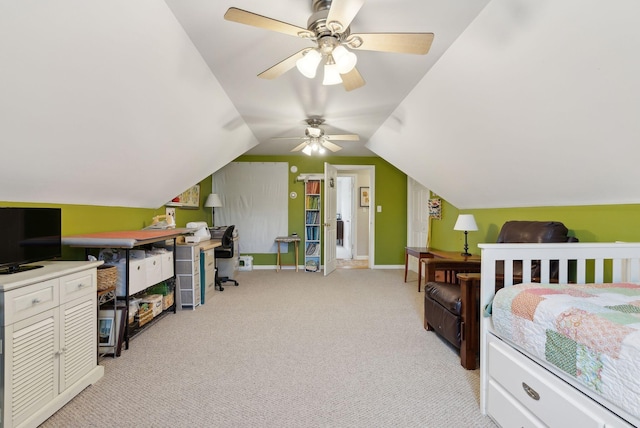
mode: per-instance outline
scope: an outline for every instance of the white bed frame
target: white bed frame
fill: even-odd
[[[494,334],[490,317],[482,316],[481,320],[480,403],[482,413],[488,415],[502,427],[566,427],[570,426],[591,427],[623,427],[640,426],[640,420],[612,403],[605,401],[558,370],[542,366],[541,362],[523,353]],[[478,244],[482,251],[481,282],[481,308],[485,308],[493,299],[496,281],[496,261],[504,261],[504,287],[513,285],[513,261],[523,261],[523,279],[516,282],[531,282],[531,261],[539,260],[541,264],[541,283],[549,283],[550,261],[559,260],[559,283],[568,283],[570,271],[575,265],[575,278],[571,278],[573,283],[640,282],[640,243],[563,243],[559,244]]]

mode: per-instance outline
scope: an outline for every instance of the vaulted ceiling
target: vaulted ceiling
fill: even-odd
[[[460,208],[629,203],[640,203],[636,167],[640,129],[639,39],[635,29],[640,6],[631,0],[605,2],[569,0],[496,0],[441,2],[430,0],[367,0],[351,25],[352,32],[434,32],[433,46],[426,56],[358,51],[358,67],[367,85],[348,93],[340,86],[322,86],[320,79],[307,80],[294,69],[274,80],[259,79],[255,75],[310,44],[305,40],[223,20],[224,11],[233,6],[303,27],[311,12],[311,0],[283,0],[268,2],[253,0],[149,0],[105,2],[8,0],[0,3],[0,144],[4,161],[0,173],[0,200],[147,207],[157,207],[242,154],[288,154],[297,142],[272,137],[303,135],[305,117],[325,117],[327,133],[358,133],[362,141],[338,143],[345,148],[334,155],[378,155]]]

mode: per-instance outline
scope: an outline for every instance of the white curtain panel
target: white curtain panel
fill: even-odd
[[[223,207],[215,209],[215,225],[235,225],[239,236],[239,247],[241,253],[277,253],[277,247],[274,240],[277,236],[286,236],[288,232],[288,162],[232,162],[213,174],[213,193],[217,193],[221,199]]]

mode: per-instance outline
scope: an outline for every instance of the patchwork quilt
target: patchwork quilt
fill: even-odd
[[[522,284],[502,289],[495,296],[492,309],[493,326],[496,333],[541,360],[546,361],[569,375],[580,383],[636,417],[640,417],[640,285],[625,283],[606,284],[570,285],[564,284]]]

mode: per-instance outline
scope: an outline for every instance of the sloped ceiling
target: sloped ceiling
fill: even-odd
[[[259,142],[244,123],[232,129],[225,128],[224,124],[238,116],[238,112],[165,3],[151,0],[69,1],[31,1],[9,0],[0,2],[0,140],[3,161],[0,170],[0,200],[158,208]]]
[[[368,0],[352,26],[360,31],[433,31],[437,36],[429,56],[417,58],[371,53],[359,55],[359,67],[369,84],[346,99],[340,88],[322,88],[291,71],[276,81],[260,81],[254,75],[302,47],[297,39],[286,41],[257,29],[223,21],[220,11],[234,5],[302,26],[309,14],[308,0],[284,0],[267,4],[257,0],[220,1],[202,0],[112,0],[108,2],[9,0],[0,3],[0,144],[4,164],[0,170],[0,200],[124,206],[156,208],[245,152],[268,154],[271,136],[295,135],[305,115],[322,114],[337,132],[359,132],[366,153],[379,155],[459,208],[630,203],[640,203],[636,169],[640,128],[639,39],[635,27],[640,8],[634,1],[512,0],[437,2],[430,0]],[[258,38],[271,47],[252,50]],[[290,85],[276,91],[268,85]],[[225,56],[215,61],[216,50]]]
[[[369,142],[369,148],[459,208],[471,208],[636,203],[640,202],[638,163],[640,132],[640,55],[640,38],[637,33],[637,18],[640,14],[640,4],[630,0],[618,0],[611,2],[569,0],[553,1],[493,0],[395,111]]]

